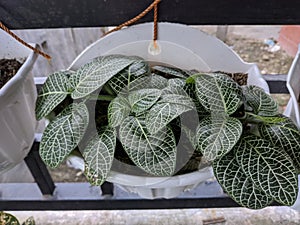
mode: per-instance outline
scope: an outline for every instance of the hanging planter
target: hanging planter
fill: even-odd
[[[1,126],[0,133],[0,175],[20,163],[25,157],[30,150],[34,140],[34,135],[36,126],[35,111],[34,112],[36,97],[37,99],[36,87],[34,83],[33,76],[30,71],[37,57],[37,54],[17,41],[5,32],[0,29],[0,59],[15,59],[23,64],[17,71],[15,75],[0,89],[0,122]],[[3,70],[0,76],[4,74]]]
[[[287,147],[290,139],[300,140],[300,133],[292,122],[278,114],[278,105],[268,94],[268,86],[261,76],[255,64],[245,63],[227,46],[219,40],[200,31],[184,25],[167,23],[158,23],[159,34],[157,43],[150,39],[153,23],[147,23],[130,27],[110,34],[91,45],[79,55],[67,70],[58,72],[49,76],[38,98],[36,110],[38,119],[48,115],[51,121],[44,131],[40,146],[40,155],[49,166],[56,167],[73,152],[83,158],[85,173],[90,183],[100,185],[106,180],[120,185],[128,191],[136,193],[145,198],[170,198],[178,196],[181,192],[192,188],[212,177],[212,165],[217,179],[225,191],[236,201],[243,206],[256,209],[266,207],[275,200],[285,205],[292,205],[297,198],[297,175],[296,170],[300,165],[297,157],[291,158],[294,154],[298,155],[298,141]],[[237,72],[243,75],[247,74],[247,86],[241,87],[238,82],[244,80],[244,76],[233,79],[227,76]],[[197,161],[196,168],[189,172],[182,170],[190,166],[191,158]],[[293,129],[292,137],[285,134],[287,126]],[[274,129],[280,131],[282,135],[278,136]]]
[[[296,123],[299,128],[300,126],[300,106],[299,108],[300,102],[300,75],[299,77],[300,69],[300,45],[299,48],[288,73],[287,80],[287,87],[289,91],[290,95],[290,99],[286,108],[284,114],[288,116]]]
[[[153,41],[151,40],[152,34],[153,23],[147,23],[130,27],[126,29],[112,33],[94,43],[85,49],[74,61],[69,68],[69,70],[76,70],[84,64],[101,55],[120,54],[129,56],[134,55],[141,57],[155,65],[166,65],[188,70],[207,71],[217,71],[238,72],[248,74],[248,84],[262,87],[267,93],[269,90],[267,84],[260,74],[258,69],[255,64],[243,62],[239,56],[221,41],[216,38],[201,31],[181,24],[163,23],[158,23],[159,37],[157,44],[159,49],[156,52],[151,50]],[[126,174],[120,172],[112,171],[107,178],[108,181],[121,185],[127,191],[136,193],[145,198],[172,198],[177,196],[185,190],[190,190],[210,178],[213,178],[212,167],[206,167],[197,171],[187,174],[170,177],[156,177],[138,176]]]

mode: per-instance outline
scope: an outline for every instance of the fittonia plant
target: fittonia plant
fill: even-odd
[[[117,141],[134,164],[150,175],[159,176],[172,176],[176,171],[177,152],[178,134],[187,136],[194,151],[202,153],[204,159],[211,162],[216,178],[226,193],[242,206],[256,209],[265,207],[275,201],[283,205],[291,205],[296,201],[298,189],[297,176],[300,166],[300,132],[290,119],[279,114],[277,103],[258,86],[241,86],[224,73],[203,73],[188,71],[161,66],[152,67],[141,58],[118,55],[112,55],[97,58],[79,68],[77,71],[62,71],[49,75],[39,95],[36,106],[36,113],[38,120],[56,111],[56,115],[51,121],[44,131],[40,146],[40,154],[45,163],[52,167],[58,167],[75,149],[79,149],[85,162],[85,175],[92,184],[101,185],[106,179],[113,163]],[[88,106],[92,101],[103,102],[101,110],[91,112]],[[87,128],[97,120],[97,131]],[[185,116],[192,113],[197,116]]]

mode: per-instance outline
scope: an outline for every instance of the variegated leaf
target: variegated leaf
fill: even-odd
[[[101,131],[90,140],[83,152],[83,156],[85,163],[85,174],[89,182],[94,185],[100,185],[104,183],[111,168],[114,156],[114,153],[116,145],[116,129],[109,127],[104,127]]]
[[[285,152],[274,146],[268,141],[253,135],[246,135],[248,136],[243,136],[234,148],[237,161],[245,173],[257,187],[265,192],[275,200],[281,204],[289,206],[293,205],[297,198],[298,190],[298,180],[293,162]]]
[[[152,88],[161,89],[163,89],[167,87],[168,85],[168,80],[165,78],[159,75],[157,75],[153,73],[151,76],[151,79],[150,84]]]
[[[108,109],[108,122],[111,127],[116,127],[120,125],[125,118],[129,115],[130,111],[131,110],[130,105],[127,99],[121,96],[118,96],[110,102]]]
[[[181,127],[186,136],[191,144],[194,150],[197,148],[196,136],[195,132],[188,127],[184,125],[181,125]]]
[[[107,56],[103,56],[99,57],[88,63],[79,68],[75,74],[71,76],[72,82],[76,85],[74,90],[71,95],[72,99],[76,99],[84,97],[88,95],[99,88],[103,85],[114,76],[134,62],[137,59],[134,57],[130,57],[119,55],[109,55]]]
[[[148,64],[148,63],[143,60],[138,60],[134,62],[129,66],[129,67],[121,71],[109,80],[108,83],[117,95],[118,94],[123,93],[121,94],[126,94],[130,91],[134,89],[137,89],[137,86],[142,87],[143,84],[147,84],[143,82],[146,79],[140,79],[146,77],[150,75],[150,68]]]
[[[249,86],[243,86],[243,92],[246,99],[246,103],[251,107],[254,113],[260,116],[274,116],[278,115],[278,105],[276,101],[268,94],[261,88],[256,86],[251,85]]]
[[[42,87],[41,91],[38,96],[36,104],[36,116],[38,120],[41,119],[46,116],[60,103],[72,92],[72,86],[68,79],[67,75],[68,71],[62,71],[49,75],[49,76],[46,81]]]
[[[220,114],[221,115],[216,115],[208,116],[201,120],[199,124],[196,132],[197,150],[199,150],[207,160],[212,161],[216,159],[229,152],[234,146],[237,142],[241,136],[242,132],[242,123],[238,119],[230,117],[229,116]]]
[[[84,103],[73,103],[66,108],[52,121],[48,125],[43,133],[42,139],[40,145],[40,153],[41,157],[47,165],[54,168],[61,164],[64,160],[78,144],[82,138],[87,127],[89,120],[89,115],[87,107]]]
[[[159,103],[165,103],[178,104],[187,106],[191,109],[193,109],[195,108],[194,104],[192,100],[188,95],[182,94],[183,95],[178,94],[174,94],[170,93],[172,94],[166,94],[162,95],[160,101],[159,99]]]
[[[185,79],[177,78],[172,78],[174,79],[169,79],[168,81],[168,85],[172,87],[178,87],[182,89],[184,88],[185,84],[186,84]]]
[[[184,79],[188,77],[190,75],[189,72],[176,68],[169,67],[165,66],[155,66],[153,67],[154,71],[157,71],[167,75],[180,78],[184,78]]]
[[[280,117],[279,119],[284,120],[277,123],[268,123],[270,124],[263,123],[259,125],[259,131],[263,138],[271,142],[273,145],[278,147],[284,149],[286,153],[290,156],[294,163],[294,164],[298,171],[300,171],[300,132],[296,125],[295,125],[291,119],[287,118]]]
[[[252,121],[256,121],[254,122],[258,123],[273,124],[283,122],[285,121],[285,118],[277,116],[271,117],[265,116],[261,116],[251,113],[247,112],[248,116],[247,121],[251,122]]]
[[[209,112],[220,113],[225,113],[229,115],[233,114],[241,105],[242,91],[240,86],[230,78],[225,75],[221,74],[198,74],[194,75],[196,80],[196,94],[200,102]]]
[[[146,126],[148,131],[152,134],[154,134],[163,128],[174,119],[183,113],[191,110],[195,107],[192,101],[189,97],[175,94],[168,94],[166,95],[162,95],[161,100],[160,100],[151,108],[147,114],[146,119]]]
[[[32,216],[27,219],[26,220],[22,225],[35,225],[36,224],[34,219]]]
[[[195,105],[196,110],[199,116],[199,117],[208,116],[206,115],[210,114],[203,105],[199,101],[195,91],[196,87],[195,88],[195,83],[186,83],[183,89],[193,101]],[[205,98],[204,95],[203,98]]]
[[[3,225],[20,225],[20,224],[17,218],[11,214],[4,212],[0,211],[0,224]]]
[[[265,192],[254,185],[250,178],[246,176],[242,169],[235,159],[234,153],[235,152],[231,151],[224,155],[219,159],[214,161],[213,165],[214,173],[219,183],[227,194],[236,201],[239,205],[253,209],[260,209],[265,207],[269,205],[273,201],[272,197],[268,196]]]
[[[171,129],[166,128],[152,135],[147,132],[145,125],[145,119],[140,117],[138,118],[131,116],[124,120],[120,127],[120,140],[124,148],[128,155],[135,164],[136,165],[145,171],[151,174],[158,176],[169,176],[173,175],[175,169],[176,163],[176,143],[174,135]]]
[[[128,99],[131,109],[131,111],[137,114],[137,115],[147,110],[159,99],[161,94],[161,90],[157,89],[142,89],[140,90],[134,91],[129,94]]]
[[[168,86],[163,89],[163,95],[170,94],[175,94],[179,95],[188,96],[188,94],[184,89],[185,84],[185,80],[177,78],[173,79],[169,79],[168,82]]]

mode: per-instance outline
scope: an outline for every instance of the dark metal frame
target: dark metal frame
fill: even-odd
[[[83,1],[65,0],[16,0],[12,1],[0,1],[0,20],[11,29],[46,28],[73,27],[90,27],[113,26],[118,25],[132,18],[145,9],[154,0],[134,0],[130,1],[118,0],[87,0]],[[193,0],[162,0],[159,6],[159,21],[175,22],[194,25],[221,25],[234,24],[238,25],[253,24],[259,25],[274,24],[299,24],[300,18],[299,10],[300,4],[299,0],[263,0],[265,1],[257,0],[222,0],[211,0],[207,1]],[[152,11],[138,22],[146,22],[153,21]]]

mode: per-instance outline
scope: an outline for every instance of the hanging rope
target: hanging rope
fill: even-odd
[[[47,59],[50,60],[51,58],[52,57],[47,54],[43,52],[38,49],[33,47],[20,38],[15,34],[12,32],[0,21],[0,28],[2,29],[11,36],[19,42],[25,46],[29,48],[35,52],[41,55]]]
[[[119,30],[126,26],[128,26],[136,22],[146,15],[148,13],[154,8],[154,26],[153,37],[153,41],[156,41],[157,39],[157,35],[158,31],[157,30],[158,12],[158,6],[157,8],[158,3],[162,0],[153,0],[155,1],[142,12],[140,14],[133,18],[125,22],[111,30],[105,33],[104,35],[106,35],[108,34]]]
[[[153,9],[154,9],[154,16],[153,23],[154,21],[153,34],[153,40],[155,45],[156,43],[156,42],[158,34],[157,24],[158,22],[158,3],[162,1],[160,0],[154,0],[152,4],[145,9],[145,10],[135,17],[127,21],[113,29],[104,34],[105,35],[106,35],[115,31],[117,31],[121,29],[126,26],[128,26],[138,21]],[[41,55],[47,59],[51,59],[51,56],[43,52],[38,49],[33,47],[20,38],[12,32],[0,21],[0,28],[2,29],[19,42],[25,46],[29,48],[35,52]]]
[[[158,17],[158,10],[157,3],[154,7],[154,22],[153,20],[154,24],[153,39],[154,43],[157,39],[158,33],[157,25]]]

